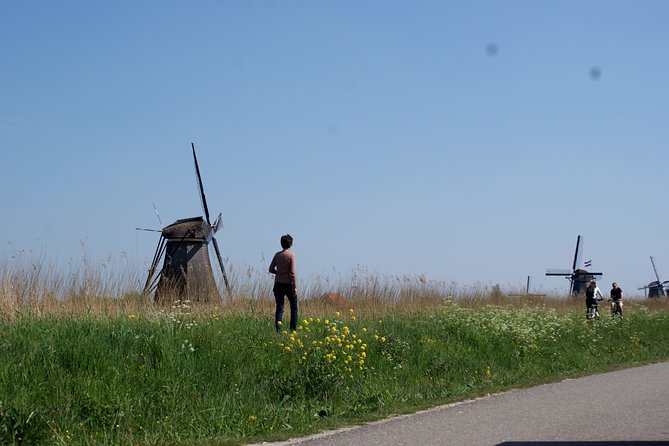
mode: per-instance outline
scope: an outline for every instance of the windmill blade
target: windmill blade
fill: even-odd
[[[582,250],[583,243],[581,235],[578,235],[577,240],[574,258],[572,269],[572,271],[576,271],[578,265],[580,265],[580,261]]]
[[[228,296],[231,301],[232,297],[231,290],[228,279],[222,259],[219,247],[216,238],[212,238],[213,246],[214,244],[215,251],[221,270],[228,295]]]
[[[214,234],[217,232],[222,225],[222,215],[223,214],[219,213],[216,219],[212,225],[212,230]]]
[[[190,143],[192,144],[192,150],[194,161],[196,173],[202,206],[204,211],[207,223],[211,226],[208,208],[207,204],[203,185],[200,172],[195,150],[194,143]]]
[[[147,295],[152,291],[154,279],[154,275],[165,250],[166,244],[166,239],[161,235],[158,245],[154,254],[154,257],[150,267],[143,291],[143,294]]]
[[[573,278],[570,278],[570,287],[569,296],[572,296],[573,294],[574,286],[574,282]]]
[[[565,269],[548,268],[546,271],[546,275],[549,276],[571,276],[572,272],[571,270]]]
[[[160,216],[157,208],[154,202],[153,206],[156,213],[158,219],[160,223],[161,227],[165,226],[164,225]]]
[[[656,277],[657,281],[660,282],[659,276],[657,272],[656,266],[655,265],[653,256],[650,256],[651,263]]]
[[[665,285],[669,284],[669,280],[667,281],[662,282],[662,285]]]
[[[161,233],[163,231],[159,230],[146,228],[142,228],[136,227],[135,230],[142,231],[157,232]]]

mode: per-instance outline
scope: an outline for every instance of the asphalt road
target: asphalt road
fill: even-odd
[[[282,442],[264,443],[265,446],[326,446],[475,445],[495,445],[514,446],[545,445],[555,446],[562,445],[669,445],[669,362],[665,362],[575,379],[492,395],[474,400],[442,406],[410,415],[394,417],[381,421]]]

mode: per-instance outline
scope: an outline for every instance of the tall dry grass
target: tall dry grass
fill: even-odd
[[[37,315],[82,314],[97,314],[111,316],[134,314],[148,315],[162,309],[154,304],[151,297],[141,294],[146,277],[146,271],[125,258],[115,259],[109,258],[96,262],[85,257],[77,262],[71,260],[63,264],[51,261],[42,256],[32,257],[19,254],[9,258],[0,259],[0,316],[8,320],[25,311]],[[384,276],[370,272],[364,267],[358,267],[347,274],[313,275],[302,280],[299,288],[300,313],[318,316],[330,313],[334,308],[354,307],[360,316],[373,316],[401,312],[427,311],[439,308],[445,301],[453,301],[470,308],[481,308],[492,305],[500,306],[549,308],[561,311],[584,307],[583,298],[554,294],[540,295],[512,289],[503,291],[499,285],[474,284],[470,285],[431,280],[422,275],[415,276],[405,275]],[[262,269],[251,267],[239,268],[229,265],[228,275],[232,288],[231,298],[223,291],[219,300],[194,306],[193,313],[209,314],[213,312],[227,314],[262,315],[272,314],[274,303],[272,295],[273,276]],[[651,309],[667,309],[669,298],[654,299],[638,298],[627,301],[628,307],[641,306]],[[337,302],[323,297],[329,295],[339,296]],[[219,279],[219,290],[224,289]],[[173,303],[180,299],[174,296]]]

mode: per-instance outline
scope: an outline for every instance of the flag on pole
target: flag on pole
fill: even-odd
[[[584,267],[587,268],[591,267],[592,260],[588,260],[584,262]]]

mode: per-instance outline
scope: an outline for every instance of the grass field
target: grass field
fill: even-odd
[[[69,279],[46,268],[5,267],[0,269],[0,444],[190,444],[213,445],[237,444],[287,438],[508,389],[669,358],[669,308],[666,301],[634,300],[627,302],[625,319],[586,322],[581,299],[506,294],[497,289],[456,290],[420,277],[383,279],[360,275],[341,282],[333,289],[331,283],[311,284],[311,294],[301,302],[299,330],[277,334],[273,331],[273,307],[266,278],[244,273],[234,277],[236,292],[232,301],[193,305],[188,300],[157,308],[120,277],[103,271],[85,272]],[[338,291],[346,302],[332,303],[320,298],[325,291]]]

